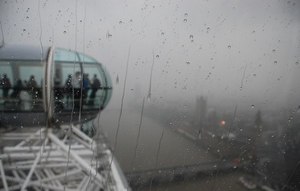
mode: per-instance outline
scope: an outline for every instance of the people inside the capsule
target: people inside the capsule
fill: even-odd
[[[33,101],[34,100],[38,98],[40,98],[41,94],[40,90],[39,89],[36,81],[34,75],[31,75],[29,79],[29,81],[25,82],[26,84],[26,88],[27,88],[29,92],[32,97]]]
[[[88,77],[88,74],[86,73],[84,74],[83,75],[83,88],[82,92],[83,96],[82,94],[83,99],[83,103],[86,104],[86,100],[88,93],[88,91],[90,87],[90,81]]]
[[[8,98],[8,94],[10,87],[11,89],[11,84],[9,79],[6,74],[3,74],[0,82],[2,83],[0,83],[3,93],[3,98]]]
[[[69,74],[67,79],[66,79],[64,87],[64,91],[66,95],[66,104],[69,105],[69,100],[73,98],[73,91],[72,80],[72,76],[73,75]]]
[[[77,71],[75,74],[74,78],[72,78],[72,85],[74,89],[74,107],[76,108],[80,108],[80,100],[82,96],[81,84],[82,82],[81,76],[81,72]]]
[[[58,77],[56,80],[55,78],[54,85],[54,94],[55,110],[56,112],[61,111],[64,107],[63,103],[64,93],[64,89],[60,87],[61,83],[61,82]]]
[[[99,79],[98,79],[96,74],[94,74],[94,75],[91,86],[92,91],[89,98],[89,105],[93,105],[95,100],[96,94],[98,90],[99,88],[100,90],[101,84],[101,83]]]
[[[13,87],[13,91],[10,96],[12,98],[19,99],[20,102],[20,94],[22,90],[24,87],[21,79],[17,79],[16,82]]]

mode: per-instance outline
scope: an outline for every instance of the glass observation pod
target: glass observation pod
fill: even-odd
[[[0,48],[0,73],[1,77],[0,92],[0,126],[14,126],[19,127],[44,125],[47,123],[56,124],[75,123],[88,121],[96,117],[97,113],[105,108],[111,98],[112,90],[112,85],[110,77],[103,65],[93,58],[84,54],[78,52],[60,48],[46,47],[41,48],[37,47],[14,45],[6,45]]]

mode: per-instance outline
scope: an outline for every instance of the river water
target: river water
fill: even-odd
[[[115,141],[118,124],[119,110],[106,109],[101,115],[97,122],[100,124],[101,130],[105,133],[112,148],[116,145],[114,153],[121,167],[125,174],[130,172],[141,171],[152,169],[157,169],[169,167],[175,167],[187,165],[193,165],[210,161],[215,160],[215,157],[210,154],[194,142],[186,138],[182,135],[174,131],[171,126],[164,126],[160,123],[146,116],[143,116],[143,122],[141,126],[139,139],[137,141],[139,129],[140,114],[135,111],[128,111],[124,110],[121,118],[119,130],[117,134],[117,142]],[[155,190],[159,191],[166,190],[178,191],[185,190],[248,190],[239,183],[239,178],[246,174],[239,172],[232,172],[230,173],[219,173],[218,176],[196,177],[183,181],[167,183],[159,185],[147,186],[139,188],[134,188],[137,190]]]
[[[169,167],[175,167],[179,166],[197,164],[214,160],[214,157],[192,142],[181,135],[172,130],[172,126],[164,126],[160,123],[146,116],[143,116],[143,121],[140,130],[139,140],[137,141],[139,129],[140,117],[140,113],[124,110],[121,118],[119,131],[117,135],[117,143],[115,138],[118,124],[118,120],[119,110],[107,110],[101,114],[99,122],[102,129],[106,134],[112,148],[116,145],[114,153],[122,168],[125,173],[128,172]]]

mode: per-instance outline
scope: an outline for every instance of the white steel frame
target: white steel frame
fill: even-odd
[[[4,145],[0,154],[0,174],[2,182],[0,185],[0,191],[7,191],[18,190],[25,191],[29,188],[38,191],[46,190],[47,191],[79,191],[83,190],[87,191],[108,190],[129,190],[122,173],[118,168],[118,164],[113,158],[111,152],[104,143],[96,142],[82,132],[76,127],[72,125],[57,129],[47,128],[41,128],[32,132],[28,132],[16,131],[12,133],[5,133],[0,135],[0,140],[12,143]]]

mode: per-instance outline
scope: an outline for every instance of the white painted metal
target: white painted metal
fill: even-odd
[[[5,191],[8,191],[7,181],[6,178],[5,173],[3,169],[3,164],[1,159],[0,162],[0,168],[1,174],[3,185],[5,189]]]
[[[44,151],[44,146],[47,145],[48,141],[48,139],[46,139],[44,143],[45,144],[42,144],[40,152],[38,153],[34,162],[33,163],[32,167],[29,172],[27,176],[25,181],[22,186],[21,191],[25,191],[25,190],[27,186],[29,181],[30,181],[32,174],[33,174],[38,162],[39,162],[40,158]]]
[[[10,138],[10,144],[3,147],[0,157],[0,173],[3,189],[0,183],[0,191],[20,190],[24,191],[28,188],[38,191],[45,190],[64,190],[69,191],[94,190],[96,191],[102,189],[111,191],[120,190],[126,190],[127,184],[125,185],[114,159],[111,166],[109,165],[112,155],[103,142],[101,146],[92,139],[84,134],[76,126],[71,126],[70,129],[73,133],[69,134],[62,129],[48,129],[42,128],[32,132],[32,128],[25,132],[21,130],[13,133],[0,134],[1,141],[3,137]],[[104,170],[98,173],[97,168],[102,165]],[[59,139],[55,132],[59,132],[59,137],[67,137],[63,140]],[[65,136],[61,133],[67,134]]]

